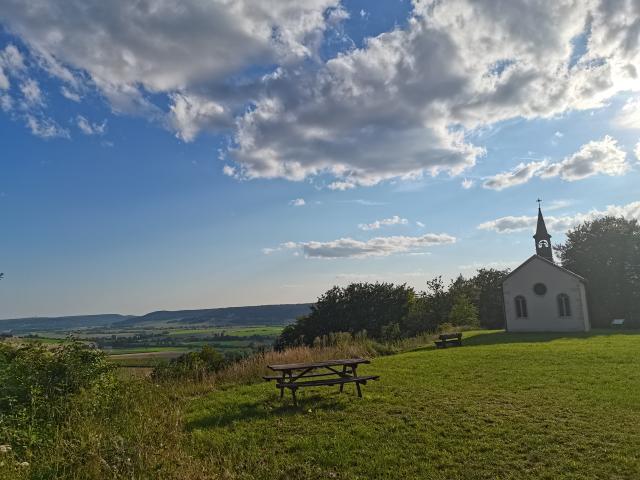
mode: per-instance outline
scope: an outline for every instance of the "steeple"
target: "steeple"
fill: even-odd
[[[553,258],[551,244],[551,236],[547,231],[540,205],[542,200],[538,199],[539,206],[538,209],[538,215],[536,232],[534,236],[536,249],[536,254],[545,258],[553,262]]]

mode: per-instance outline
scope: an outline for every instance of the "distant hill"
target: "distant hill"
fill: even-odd
[[[10,332],[16,334],[22,334],[30,332],[63,331],[94,327],[114,327],[151,326],[155,323],[198,324],[204,324],[226,326],[241,325],[284,325],[294,322],[296,318],[309,314],[311,303],[299,304],[266,305],[171,311],[156,311],[140,316],[112,314],[86,315],[55,317],[34,317],[0,320],[0,332]]]
[[[232,307],[192,310],[166,311],[155,311],[142,316],[134,317],[117,322],[113,326],[120,327],[142,325],[161,322],[187,324],[205,324],[229,326],[234,325],[285,325],[293,322],[296,318],[308,314],[312,304],[307,303],[303,304],[288,304]]]
[[[5,332],[20,333],[38,331],[52,331],[69,330],[86,327],[93,327],[106,326],[129,319],[131,316],[127,315],[113,314],[99,314],[97,315],[83,315],[56,317],[33,317],[12,319],[0,320],[0,332]]]

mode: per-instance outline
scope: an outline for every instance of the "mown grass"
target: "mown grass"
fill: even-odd
[[[427,338],[409,340],[392,347],[406,352],[372,359],[372,364],[359,367],[359,374],[380,374],[380,380],[364,386],[364,399],[357,398],[350,384],[341,395],[335,386],[298,391],[299,406],[293,407],[289,394],[281,401],[273,384],[258,380],[266,364],[374,353],[373,343],[365,341],[319,349],[297,348],[281,353],[267,352],[244,360],[202,382],[179,381],[165,384],[129,377],[97,396],[87,392],[72,401],[69,417],[58,426],[51,446],[24,454],[17,448],[0,459],[0,478],[139,479],[321,479],[640,479],[640,334],[601,332],[573,335],[551,334],[507,334],[499,332],[465,332],[464,347],[435,351]]]
[[[186,424],[190,453],[222,478],[345,478],[524,479],[640,479],[640,335],[596,332],[582,336],[490,333],[466,334],[465,347],[437,350],[429,347],[402,354],[379,358],[361,369],[361,374],[380,374],[381,380],[364,386],[364,399],[358,399],[348,387],[341,396],[335,387],[300,391],[300,406],[292,407],[288,397],[281,401],[272,383],[230,387],[192,401],[187,407]]]

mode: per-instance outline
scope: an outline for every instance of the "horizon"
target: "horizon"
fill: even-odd
[[[632,20],[640,14],[639,7],[628,1],[614,13],[603,3],[556,2],[554,9],[524,3],[496,8],[494,3],[398,1],[372,4],[363,0],[282,1],[272,5],[243,0],[231,8],[220,2],[182,2],[180,10],[167,3],[148,10],[141,4],[88,2],[83,10],[60,0],[39,0],[36,10],[17,0],[0,4],[0,249],[0,319],[124,313],[137,316],[152,311],[311,303],[330,287],[360,281],[403,283],[423,291],[426,281],[441,274],[447,281],[483,268],[514,268],[535,252],[533,240],[539,197],[553,244],[563,243],[567,229],[607,214],[640,220],[640,81],[640,50]]]

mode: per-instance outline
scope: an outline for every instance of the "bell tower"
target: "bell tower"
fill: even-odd
[[[551,236],[547,231],[544,219],[541,210],[541,205],[542,200],[538,199],[537,201],[539,205],[538,210],[537,226],[535,235],[533,237],[535,240],[536,254],[547,259],[548,260],[553,262],[553,257],[551,245]]]

